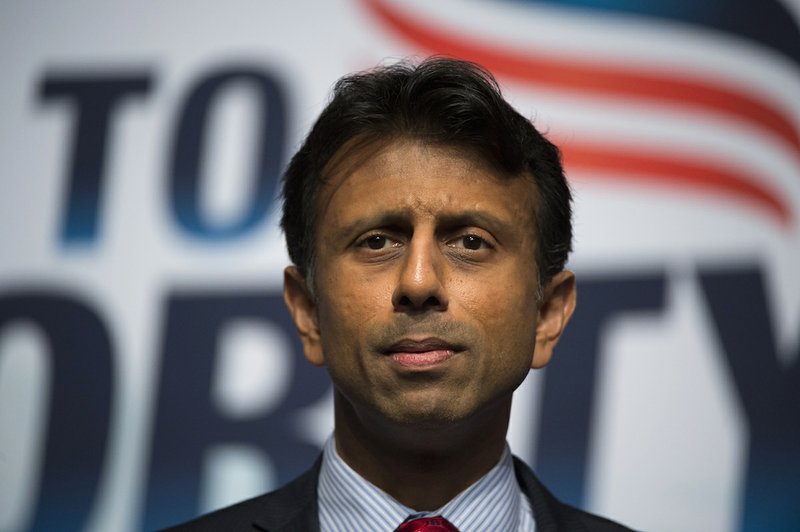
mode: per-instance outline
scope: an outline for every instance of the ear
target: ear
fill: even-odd
[[[305,356],[310,362],[317,366],[324,366],[324,358],[321,345],[315,300],[311,295],[305,278],[296,267],[290,266],[284,269],[284,288],[283,293],[284,301],[295,324],[301,339]]]
[[[574,273],[567,271],[562,271],[551,278],[544,290],[544,299],[538,311],[536,333],[536,345],[531,368],[538,369],[543,367],[550,361],[554,349],[576,306],[576,286]]]

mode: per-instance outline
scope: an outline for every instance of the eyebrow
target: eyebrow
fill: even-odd
[[[437,217],[438,224],[448,227],[471,226],[478,226],[490,229],[494,228],[497,230],[502,229],[514,223],[514,220],[508,220],[480,210],[466,210],[455,213],[447,213]]]
[[[370,215],[362,216],[354,220],[342,227],[333,234],[333,238],[337,241],[345,239],[349,240],[353,234],[359,234],[368,229],[382,227],[404,225],[410,218],[410,213],[404,209],[399,210],[383,211]]]

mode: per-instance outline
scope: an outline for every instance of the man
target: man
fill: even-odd
[[[505,441],[513,393],[531,369],[545,366],[576,305],[575,275],[563,269],[571,246],[571,199],[557,149],[504,101],[491,74],[468,62],[438,58],[415,65],[399,64],[344,78],[285,174],[283,225],[293,265],[285,270],[284,298],[300,334],[307,360],[329,370],[334,386],[335,430],[321,457],[309,472],[280,490],[213,513],[182,526],[182,530],[535,530],[621,530],[625,528],[558,502],[523,463],[512,456]]]

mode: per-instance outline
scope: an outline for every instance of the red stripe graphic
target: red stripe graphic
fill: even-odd
[[[791,226],[792,216],[790,208],[783,198],[768,188],[758,184],[754,178],[739,170],[712,165],[706,161],[681,157],[666,156],[652,152],[625,150],[618,147],[607,145],[577,144],[573,142],[565,145],[563,149],[564,163],[571,170],[581,170],[587,173],[598,172],[613,172],[616,178],[622,180],[634,180],[638,183],[648,182],[657,185],[663,184],[665,180],[681,187],[701,192],[706,191],[724,195],[744,201],[762,210],[776,219],[786,227]]]
[[[364,4],[381,22],[412,43],[431,52],[470,59],[486,67],[499,76],[564,92],[586,93],[700,109],[739,120],[777,136],[792,147],[796,155],[800,156],[800,133],[778,109],[755,96],[714,83],[693,78],[639,71],[613,66],[600,66],[584,61],[553,60],[539,54],[522,52],[475,40],[467,40],[406,13],[384,0],[361,0]],[[639,181],[652,174],[654,183],[697,189],[706,189],[737,197],[768,211],[785,226],[791,225],[792,215],[788,203],[777,193],[754,178],[709,163],[642,152],[599,151],[594,148],[573,146],[565,150],[567,167],[613,171],[622,178],[635,175]]]

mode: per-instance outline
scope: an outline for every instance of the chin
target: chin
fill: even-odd
[[[454,405],[450,402],[447,404],[421,405],[405,404],[403,410],[395,409],[384,412],[386,418],[398,425],[412,427],[416,429],[434,430],[446,428],[456,425],[470,417],[469,413],[460,412],[452,408]]]

